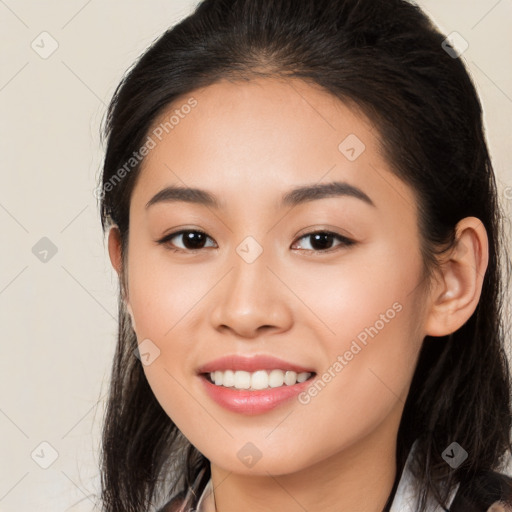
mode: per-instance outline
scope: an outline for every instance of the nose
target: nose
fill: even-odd
[[[249,263],[235,251],[230,260],[230,271],[216,288],[213,300],[214,306],[211,313],[211,322],[214,328],[219,331],[230,331],[241,337],[248,338],[255,338],[263,333],[282,332],[290,329],[293,321],[293,312],[290,305],[293,295],[279,276],[279,266],[271,263],[264,250],[255,260]]]

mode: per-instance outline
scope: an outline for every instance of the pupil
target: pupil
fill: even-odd
[[[187,248],[194,249],[201,248],[204,243],[204,238],[202,233],[196,232],[186,232],[184,238],[186,242],[185,245],[189,245],[191,246]]]
[[[312,235],[312,236],[316,243],[317,249],[322,249],[329,248],[331,239],[332,239],[332,235],[327,233],[324,233],[320,234],[316,234]],[[315,242],[311,245],[315,248]],[[321,242],[318,244],[319,240]]]

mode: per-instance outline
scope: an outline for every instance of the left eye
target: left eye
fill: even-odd
[[[340,242],[337,246],[349,246],[354,244],[354,241],[336,233],[324,231],[319,231],[304,235],[298,239],[300,240],[305,239],[309,239],[313,241],[312,245],[317,246],[306,250],[312,250],[316,252],[328,252],[334,249],[326,246],[331,246],[333,241],[337,238]]]

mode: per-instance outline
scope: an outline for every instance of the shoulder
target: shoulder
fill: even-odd
[[[449,512],[512,512],[512,478],[507,475],[493,471],[486,471],[478,474],[470,481],[461,483]]]

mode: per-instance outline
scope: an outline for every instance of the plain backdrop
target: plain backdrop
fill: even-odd
[[[0,226],[1,232],[0,275],[0,324],[2,328],[0,375],[0,512],[50,511],[92,511],[99,490],[98,465],[99,434],[117,328],[117,279],[109,261],[94,192],[100,172],[103,153],[99,133],[106,106],[125,70],[154,39],[193,10],[195,0],[153,0],[144,2],[111,0],[49,0],[42,2],[23,0],[0,0]],[[504,206],[510,211],[512,201],[511,140],[512,98],[512,0],[426,0],[419,2],[446,35],[456,30],[469,45],[462,56],[476,84],[484,107],[487,136]]]

